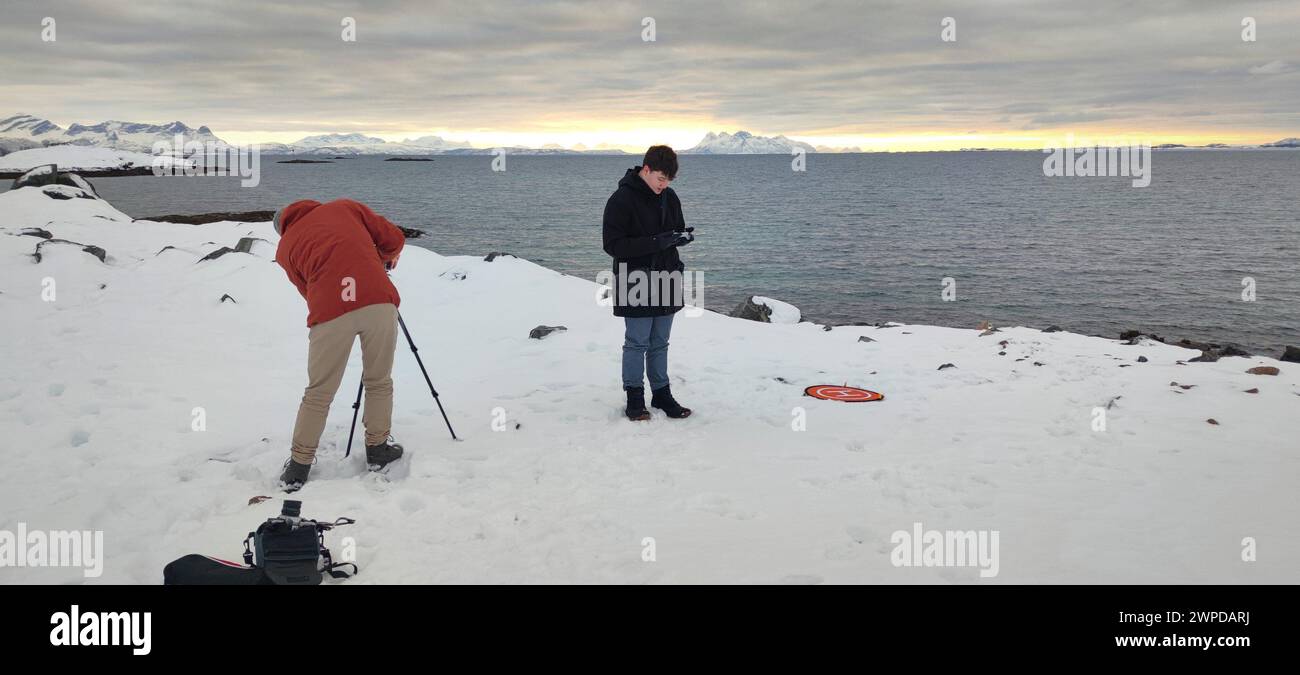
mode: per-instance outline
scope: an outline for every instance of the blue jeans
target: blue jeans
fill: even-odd
[[[667,371],[669,338],[674,315],[651,317],[625,317],[626,328],[622,364],[622,376],[624,388],[643,387],[643,376],[648,376],[651,389],[656,390],[668,385],[669,381]]]

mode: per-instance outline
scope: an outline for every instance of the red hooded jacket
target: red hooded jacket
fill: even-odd
[[[365,306],[388,303],[400,305],[400,295],[387,276],[385,265],[396,258],[404,246],[405,237],[399,228],[361,203],[346,198],[322,204],[311,200],[296,201],[283,209],[279,221],[281,238],[274,258],[306,300],[308,307],[307,325],[311,327]]]

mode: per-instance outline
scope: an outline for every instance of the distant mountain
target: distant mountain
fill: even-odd
[[[290,145],[302,147],[322,147],[346,145],[378,145],[387,144],[385,140],[375,137],[369,137],[359,133],[341,134],[332,134],[318,135],[305,137]]]
[[[110,120],[93,125],[72,124],[65,130],[49,121],[25,114],[19,114],[0,120],[0,148],[16,149],[64,144],[111,148],[135,152],[151,153],[155,141],[172,142],[178,133],[186,142],[225,143],[205,126],[194,129],[178,121],[162,125],[115,121]]]
[[[861,147],[855,146],[843,148],[838,148],[827,146],[816,146],[816,151],[819,153],[862,153]]]
[[[459,141],[449,141],[437,136],[424,136],[414,139],[405,139],[400,143],[407,145],[432,149],[440,151],[444,150],[460,148],[468,148],[472,146],[467,142]]]
[[[260,143],[261,153],[272,155],[355,156],[364,155],[492,155],[497,148],[475,148],[463,141],[449,141],[437,136],[427,136],[395,142],[353,133],[310,136],[290,144],[274,143]],[[508,155],[566,155],[589,154],[612,155],[627,154],[620,150],[580,150],[551,145],[543,148],[533,148],[513,146],[504,148]]]
[[[734,134],[709,132],[693,147],[681,152],[686,154],[790,154],[794,148],[801,148],[810,153],[818,152],[817,148],[809,144],[792,140],[782,136],[770,137],[756,136],[746,131],[738,131]]]
[[[1259,147],[1299,148],[1300,148],[1300,138],[1293,137],[1280,140],[1273,143],[1264,144]]]
[[[215,136],[208,127],[204,126],[194,129],[178,121],[163,125],[115,121],[106,121],[95,125],[87,126],[73,123],[63,134],[65,141],[73,144],[104,147],[148,153],[152,152],[153,144],[158,141],[173,142],[176,136],[180,135],[186,143],[193,142],[225,144],[223,140]]]
[[[34,140],[53,137],[63,131],[61,127],[47,120],[22,113],[0,120],[0,137],[13,138],[28,138]]]
[[[485,148],[472,148],[472,147],[447,150],[440,154],[455,155],[492,155],[498,150],[505,150],[507,155],[524,155],[528,156],[549,155],[628,155],[625,151],[617,149],[590,149],[584,150],[546,147],[540,148],[534,148],[518,146],[498,146]]]
[[[4,119],[0,119],[0,156],[16,151],[44,146],[48,140],[59,137],[62,131],[61,127],[46,120],[26,114],[17,114]]]

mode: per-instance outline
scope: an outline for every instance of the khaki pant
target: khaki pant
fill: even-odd
[[[376,304],[354,310],[334,319],[311,327],[309,331],[308,383],[299,409],[293,434],[292,451],[293,460],[303,465],[312,463],[325,425],[329,409],[341,382],[353,344],[360,335],[363,366],[362,380],[365,390],[364,413],[365,445],[377,445],[386,440],[391,430],[393,387],[391,376],[397,333],[397,308],[392,304]]]

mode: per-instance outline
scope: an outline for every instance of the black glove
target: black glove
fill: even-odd
[[[689,228],[684,231],[673,231],[656,234],[653,238],[660,251],[674,246],[681,246],[689,243],[694,240],[694,235],[690,232],[694,228]]]

